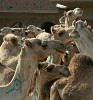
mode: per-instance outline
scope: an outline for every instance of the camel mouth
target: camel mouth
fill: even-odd
[[[71,75],[69,71],[69,73],[64,73],[64,74],[60,72],[59,74],[65,77],[69,77]]]

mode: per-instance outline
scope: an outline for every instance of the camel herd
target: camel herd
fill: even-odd
[[[92,82],[93,74],[93,48],[92,50],[93,37],[92,33],[85,22],[81,20],[81,16],[83,16],[83,11],[79,8],[75,8],[75,9],[64,12],[64,16],[62,16],[59,20],[60,23],[51,27],[51,33],[46,32],[40,28],[33,25],[30,25],[26,28],[18,28],[4,27],[1,29],[0,38],[1,36],[0,44],[1,42],[0,51],[0,100],[34,100],[34,95],[36,91],[37,93],[37,100],[93,100],[93,86]]]

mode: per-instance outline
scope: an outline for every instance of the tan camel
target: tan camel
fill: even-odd
[[[64,16],[62,16],[59,20],[60,23],[63,23],[62,19],[63,20],[64,19],[65,20],[65,24],[64,22],[65,26],[66,30],[67,29],[71,26],[73,21],[79,19],[83,14],[83,12],[81,8],[75,8],[75,9],[67,11],[68,12],[64,12]]]
[[[20,35],[24,33],[26,29],[24,28],[15,28],[7,27],[3,27],[2,29],[1,27],[1,31],[0,35],[4,36],[10,33],[14,34],[15,35],[20,36],[22,36]]]
[[[46,32],[42,32],[35,37],[44,41],[45,40],[50,40],[52,35],[52,34]]]
[[[2,45],[0,47],[0,62],[5,66],[12,68],[14,70],[15,70],[17,62],[19,51],[20,53],[21,48],[21,44],[19,44],[21,41],[21,39],[20,39],[16,36],[13,34],[8,34],[4,36]]]
[[[0,95],[0,100],[27,100],[29,91],[31,86],[31,80],[34,73],[34,72],[38,66],[38,62],[41,61],[47,57],[48,55],[53,54],[57,52],[63,52],[61,53],[65,52],[66,49],[64,45],[59,41],[49,40],[51,41],[43,41],[43,42],[39,39],[34,38],[32,39],[25,40],[24,46],[22,47],[20,52],[18,56],[18,60],[17,65],[14,76],[13,77],[10,83],[1,87],[0,88],[0,92],[1,90]],[[36,49],[37,48],[39,49]]]
[[[29,25],[26,30],[25,32],[21,33],[21,36],[24,37],[30,38],[34,38],[38,35],[43,32],[46,32],[40,28],[33,25]]]
[[[67,68],[63,65],[56,64],[52,64],[45,62],[41,62],[40,64],[39,62],[38,68],[35,72],[34,77],[33,75],[32,85],[30,91],[31,92],[33,92],[36,87],[38,94],[38,99],[36,100],[46,100],[46,98],[49,99],[50,97],[49,98],[50,92],[50,88],[53,83],[58,79],[62,77],[62,75],[65,76],[69,76],[70,74],[68,68]],[[48,81],[48,86],[47,87],[45,86],[47,83]],[[50,86],[49,84],[50,82]]]
[[[77,19],[83,15],[83,11],[79,8],[75,8],[74,10],[69,10],[69,11],[64,13],[64,16],[65,20],[64,24],[55,25],[51,27],[51,33],[53,34],[52,39],[57,40],[61,40],[63,43],[64,44],[68,47],[66,48],[71,48],[69,49],[68,49],[70,53],[69,56],[69,60],[68,60],[69,62],[71,58],[74,54],[73,50],[77,48],[75,45],[75,48],[71,49],[72,45],[70,42],[73,41],[74,38],[78,38],[79,36],[79,35],[76,31],[72,32],[76,34],[68,34],[73,31],[68,28],[72,25],[72,22]],[[54,55],[53,56],[53,61],[51,62],[56,63],[57,63],[57,64],[61,62],[62,55],[58,54]],[[63,16],[60,20],[61,23],[62,21]],[[49,57],[48,59],[50,59]]]
[[[54,83],[52,87],[51,86],[50,100],[93,100],[93,91],[92,93],[93,87],[92,81],[93,75],[93,61],[89,56],[82,54],[78,54],[74,56],[71,61],[69,65],[69,69],[71,73],[71,74],[72,75],[67,78],[62,78]]]
[[[72,29],[65,30],[65,28],[64,27],[58,28],[56,26],[52,26],[54,27],[51,27],[51,31],[53,35],[52,38],[54,40],[58,40],[62,41],[63,44],[66,45],[67,49],[68,50],[70,54],[69,55],[69,62],[70,60],[74,54],[75,52],[76,54],[78,50],[77,47],[74,45],[73,47],[71,42],[75,39],[73,38],[79,38],[79,34],[77,32],[73,32],[76,34],[71,34],[69,37],[69,33],[73,31],[73,29],[71,30]],[[60,64],[61,60],[61,59],[65,56],[61,54],[61,55],[58,53],[54,55],[53,54],[53,58],[52,62],[58,64]],[[77,50],[75,50],[76,48]],[[62,56],[63,56],[63,57],[62,58]],[[48,59],[49,59],[49,58],[48,57]]]
[[[3,27],[2,29],[1,27],[0,40],[0,45],[1,45],[3,41],[3,37],[6,35],[11,33],[12,34],[19,36],[21,39],[22,34],[25,33],[26,29],[24,28],[13,28],[7,27]]]
[[[4,85],[8,84],[11,80],[15,72],[13,72],[15,71],[10,68],[5,66],[0,63],[0,85]]]

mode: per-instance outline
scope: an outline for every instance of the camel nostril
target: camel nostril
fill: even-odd
[[[71,75],[71,74],[68,70],[63,73],[60,72],[59,74],[64,76],[67,77]]]
[[[50,72],[54,69],[51,67],[47,67],[46,70],[47,68],[47,72]]]
[[[64,33],[65,32],[63,32],[62,32],[58,34],[60,38]]]

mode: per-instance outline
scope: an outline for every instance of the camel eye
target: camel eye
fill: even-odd
[[[41,46],[45,48],[48,46],[46,42],[42,42],[44,43],[41,43]]]
[[[71,15],[72,13],[71,12],[67,15]]]
[[[37,29],[37,31],[40,31],[40,29]]]
[[[48,46],[46,45],[41,46],[45,48]]]
[[[63,35],[65,33],[62,32],[58,34],[59,36],[59,37]]]
[[[67,15],[71,15],[73,13],[71,12]]]
[[[25,35],[28,35],[28,32],[25,32]]]
[[[77,45],[73,44],[71,45],[74,47]]]
[[[14,31],[16,30],[12,30],[12,33],[16,32]]]
[[[21,30],[18,31],[21,32]]]

